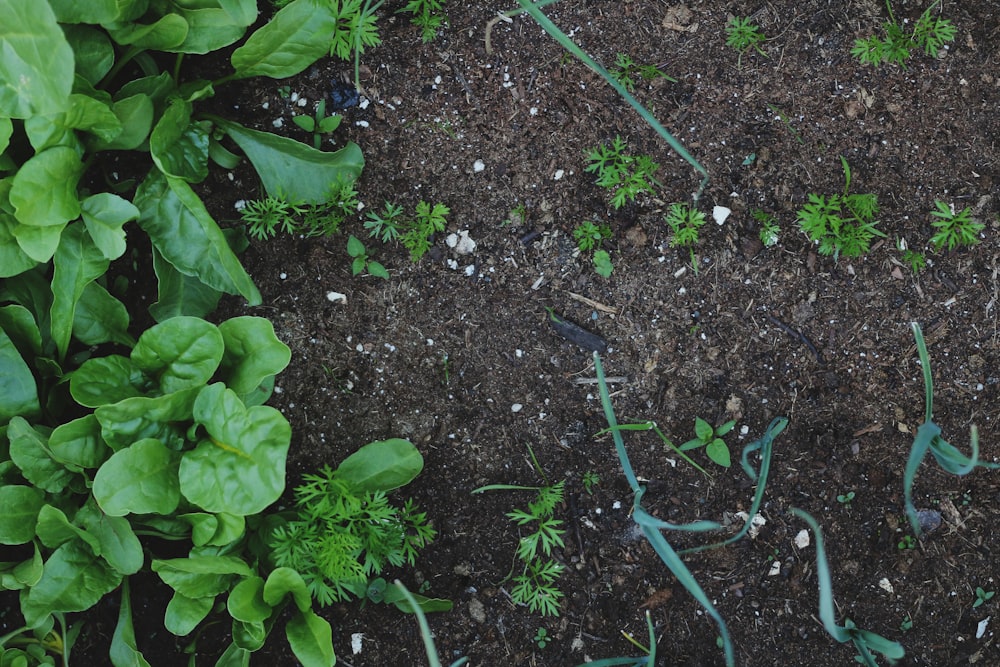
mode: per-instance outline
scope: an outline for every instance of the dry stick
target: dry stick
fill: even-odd
[[[802,342],[810,351],[820,363],[823,363],[823,359],[815,346],[804,334],[779,320],[771,315],[767,313],[766,318],[781,329],[790,336]]]

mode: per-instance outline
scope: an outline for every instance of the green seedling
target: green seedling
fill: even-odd
[[[971,216],[971,209],[967,207],[955,214],[954,207],[937,200],[935,202],[936,210],[929,214],[935,219],[930,223],[936,230],[935,234],[931,237],[930,244],[936,252],[946,248],[949,251],[962,246],[971,246],[980,242],[979,235],[986,226],[974,220]]]
[[[367,213],[364,227],[372,238],[376,238],[385,243],[398,239],[401,234],[401,229],[405,223],[403,216],[403,207],[386,201],[381,212],[371,211]]]
[[[501,224],[501,226],[523,226],[527,220],[527,208],[525,204],[521,203],[511,209],[507,217]]]
[[[780,232],[780,228],[775,217],[760,209],[756,209],[752,212],[752,216],[761,226],[759,233],[759,238],[762,244],[766,247],[773,247],[778,243]]]
[[[995,596],[995,591],[986,591],[981,587],[976,587],[975,591],[976,599],[973,603],[973,608],[976,608],[987,602]]]
[[[843,504],[846,509],[850,509],[851,503],[855,497],[855,491],[851,491],[846,494],[842,494],[837,496],[836,498],[839,503]]]
[[[1000,468],[1000,464],[979,461],[979,450],[978,431],[975,425],[970,426],[970,444],[971,454],[967,457],[956,448],[941,437],[941,428],[933,422],[933,378],[931,373],[929,356],[921,328],[916,321],[911,324],[922,369],[925,389],[925,409],[924,422],[918,427],[904,471],[903,483],[906,514],[915,535],[919,536],[921,532],[917,512],[914,506],[912,496],[913,485],[917,470],[928,453],[932,455],[942,469],[951,474],[962,476],[969,474],[977,467],[992,469]]]
[[[715,428],[702,418],[697,417],[694,428],[696,437],[686,442],[679,447],[680,451],[688,451],[704,446],[706,454],[715,463],[723,467],[729,467],[731,463],[730,451],[722,437],[730,432],[735,425],[735,420],[728,421]]]
[[[539,487],[499,484],[483,486],[471,491],[475,494],[496,490],[531,490],[536,492],[536,499],[528,505],[527,510],[515,509],[505,515],[514,523],[533,532],[522,536],[519,541],[516,555],[522,566],[522,572],[512,579],[514,586],[510,594],[515,604],[526,605],[531,613],[537,612],[544,616],[559,616],[560,601],[565,595],[557,586],[557,581],[565,567],[551,558],[552,549],[564,547],[562,521],[553,517],[555,508],[563,499],[565,481],[561,480],[555,484]]]
[[[916,540],[913,536],[909,535],[904,535],[897,544],[897,549],[901,551],[911,550],[915,549],[917,544]]]
[[[815,243],[820,254],[833,256],[835,261],[842,255],[848,258],[858,257],[869,252],[871,241],[876,237],[885,237],[884,233],[877,229],[878,222],[875,218],[879,211],[876,194],[849,194],[851,171],[846,159],[840,157],[845,177],[844,193],[827,197],[809,193],[809,202],[797,212],[797,221],[809,240]]]
[[[549,642],[547,631],[544,627],[539,627],[533,639],[537,645],[540,649],[544,649]]]
[[[699,239],[699,230],[706,222],[706,217],[704,213],[683,203],[673,203],[665,217],[665,221],[672,231],[670,247],[685,247],[689,249],[691,265],[696,275],[698,274],[698,263],[693,249]]]
[[[342,120],[342,116],[336,114],[328,116],[325,116],[326,104],[325,99],[318,102],[314,116],[296,115],[291,119],[297,126],[313,135],[313,145],[318,151],[321,147],[324,135],[333,133],[339,126]]]
[[[604,250],[598,250],[594,252],[592,259],[595,272],[599,275],[605,278],[609,278],[613,272],[613,265],[608,251]]]
[[[927,264],[925,255],[921,252],[912,250],[908,245],[905,239],[899,237],[896,244],[897,249],[902,253],[902,261],[910,267],[914,274],[918,274],[926,268]]]
[[[581,252],[586,252],[600,249],[603,242],[612,237],[612,232],[609,225],[605,224],[599,224],[589,221],[584,221],[575,227],[572,233],[574,239]]]
[[[907,632],[913,628],[914,623],[910,615],[908,613],[901,622],[899,627],[902,632]]]
[[[443,11],[444,0],[409,0],[406,6],[398,11],[412,14],[411,23],[421,28],[421,38],[424,43],[428,43],[434,40],[439,30],[449,22]]]
[[[337,233],[345,220],[356,212],[358,204],[357,194],[353,181],[339,180],[331,185],[329,194],[325,202],[314,204],[288,201],[286,198],[268,195],[262,199],[248,201],[240,211],[241,220],[246,225],[248,236],[258,240],[268,240],[280,232],[289,235],[302,235],[307,237],[330,236]]]
[[[444,231],[447,223],[446,217],[450,212],[450,208],[441,203],[430,204],[425,201],[420,201],[416,208],[415,216],[406,226],[405,230],[400,239],[402,244],[410,253],[410,257],[413,262],[419,261],[430,248],[431,243],[430,239],[433,235]]]
[[[585,490],[589,495],[593,495],[593,488],[599,484],[601,480],[600,476],[595,471],[587,471],[583,474],[582,481]]]
[[[390,277],[386,268],[380,263],[372,259],[364,245],[364,243],[353,235],[349,235],[347,243],[347,253],[352,259],[352,275],[356,276],[364,272],[375,277],[386,279]]]
[[[789,116],[779,108],[773,105],[769,104],[767,106],[770,111],[775,114],[776,117],[781,120],[784,125],[793,136],[799,144],[804,144],[805,142],[800,133],[792,125]]]
[[[400,596],[409,603],[417,619],[420,633],[428,659],[429,667],[443,667],[441,663],[426,616],[417,602],[416,598],[398,579],[392,583]],[[462,657],[451,663],[450,667],[460,667],[468,662],[468,657]]]
[[[648,82],[660,78],[673,82],[677,81],[654,65],[639,65],[627,54],[618,52],[616,58],[614,66],[609,69],[609,73],[627,90],[631,93],[635,91],[636,78]]]
[[[753,23],[749,17],[742,17],[734,16],[729,19],[725,29],[727,37],[726,44],[739,52],[738,61],[738,66],[741,65],[742,56],[751,49],[755,50],[761,55],[767,58],[767,54],[759,46],[767,39],[757,24]]]
[[[644,193],[651,195],[655,193],[654,186],[663,187],[654,177],[655,172],[659,169],[659,165],[648,155],[632,155],[627,152],[627,144],[619,135],[609,144],[603,144],[586,152],[587,165],[584,170],[589,173],[595,173],[597,177],[596,184],[610,192],[609,202],[616,210],[628,203],[634,202],[638,196]]]
[[[889,18],[883,25],[884,37],[873,36],[855,41],[850,53],[863,64],[878,66],[884,63],[892,63],[905,68],[905,63],[911,56],[911,51],[916,48],[921,49],[929,56],[936,57],[945,44],[954,41],[958,29],[948,20],[932,16],[932,10],[939,4],[939,0],[931,4],[916,21],[912,32],[908,34],[895,19],[890,2],[886,0],[886,5]]]

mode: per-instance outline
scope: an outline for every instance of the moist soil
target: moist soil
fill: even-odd
[[[995,620],[998,598],[975,608],[975,588],[997,589],[1000,488],[997,472],[947,475],[929,457],[916,478],[915,503],[943,517],[941,525],[908,546],[901,478],[924,407],[923,382],[909,323],[920,322],[927,336],[935,380],[935,418],[946,438],[967,452],[971,424],[978,426],[984,459],[995,462],[1000,381],[997,317],[1000,156],[1000,8],[991,0],[943,3],[958,36],[936,59],[917,51],[905,66],[863,66],[849,54],[855,39],[877,33],[889,14],[877,0],[619,2],[563,0],[546,8],[549,17],[598,60],[608,65],[622,52],[673,77],[637,82],[635,95],[712,175],[696,206],[710,216],[693,251],[674,247],[663,215],[673,202],[691,202],[700,179],[600,77],[570,57],[527,16],[495,21],[512,3],[448,3],[449,26],[427,45],[394,1],[380,9],[383,44],[361,58],[361,83],[368,106],[351,108],[325,149],[358,142],[367,162],[357,187],[367,211],[391,201],[411,211],[421,199],[450,206],[447,233],[467,232],[476,248],[462,255],[439,234],[429,255],[414,264],[401,246],[366,240],[392,278],[352,277],[345,234],[367,238],[360,214],[332,238],[278,238],[252,244],[242,258],[264,296],[258,308],[227,299],[216,316],[267,316],[294,354],[271,401],[293,424],[288,486],[372,440],[408,437],[425,456],[423,473],[396,496],[415,498],[439,532],[415,566],[385,573],[455,606],[428,619],[444,663],[467,655],[471,665],[577,665],[587,661],[642,653],[624,635],[647,644],[646,612],[656,627],[657,665],[721,666],[717,627],[656,556],[629,516],[632,499],[601,409],[591,353],[564,339],[549,325],[546,307],[603,337],[614,408],[621,423],[653,421],[677,444],[692,438],[695,419],[737,423],[726,439],[735,463],[727,470],[692,451],[705,476],[648,431],[625,434],[632,465],[648,486],[643,503],[654,516],[678,524],[706,518],[730,526],[718,534],[666,533],[677,550],[717,540],[739,527],[756,488],[737,463],[740,451],[780,415],[791,421],[777,440],[758,535],[684,559],[729,626],[739,665],[854,665],[852,647],[836,643],[819,624],[815,539],[800,549],[794,538],[807,526],[788,511],[795,506],[812,514],[824,528],[838,616],[904,644],[903,665],[1000,665]],[[546,485],[562,480],[567,493],[555,516],[565,523],[560,615],[547,618],[511,602],[519,530],[504,514],[533,500],[531,491],[471,492],[486,484]],[[350,64],[326,60],[291,81],[256,80],[222,87],[213,103],[246,125],[310,141],[291,121],[353,73]],[[381,605],[341,602],[321,610],[333,627],[339,665],[427,665],[415,618]],[[851,165],[851,192],[877,194],[882,237],[860,259],[822,257],[794,223],[809,194],[836,195],[845,187],[840,157]],[[584,152],[617,137],[660,164],[656,192],[616,210],[586,168]],[[140,647],[154,665],[187,664],[179,641],[162,630],[163,586],[133,582]],[[935,199],[971,211],[985,227],[976,246],[937,253],[928,249]],[[253,171],[243,167],[211,176],[204,194],[218,220],[236,223],[235,202],[261,196]],[[586,219],[611,226],[612,276],[603,279],[577,249],[571,231]],[[116,615],[111,601],[95,611],[76,648],[87,665],[103,663]],[[732,15],[751,17],[769,39],[743,54],[726,45],[725,24]],[[279,628],[252,664],[295,664]],[[229,642],[222,622],[198,642],[206,665]],[[777,246],[763,246],[757,210],[773,215],[782,229]],[[909,29],[927,3],[897,0],[892,11]],[[897,247],[900,242],[927,253],[927,268],[915,274]],[[716,205],[733,211],[720,226],[710,219]]]

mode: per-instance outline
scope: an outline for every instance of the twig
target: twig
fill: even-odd
[[[777,326],[790,336],[798,340],[804,344],[820,363],[824,362],[819,352],[812,342],[804,334],[779,320],[773,316],[767,313],[766,317],[770,322]]]

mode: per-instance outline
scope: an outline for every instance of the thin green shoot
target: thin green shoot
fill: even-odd
[[[526,12],[554,39],[566,50],[599,75],[634,108],[650,127],[666,141],[670,147],[691,165],[703,177],[693,198],[696,203],[710,180],[709,173],[663,126],[635,97],[603,67],[582,50],[572,39],[563,32],[540,10],[555,0],[543,0],[534,4],[529,0],[517,0],[522,9],[507,13],[508,17],[521,12]]]
[[[595,434],[595,438],[601,436],[614,430],[621,431],[647,431],[651,430],[670,448],[679,456],[700,472],[707,477],[712,477],[709,473],[674,444],[663,432],[654,421],[618,425],[604,429]]]
[[[602,659],[581,664],[576,667],[654,667],[656,656],[656,642],[655,631],[650,612],[646,609],[645,616],[649,639],[649,647],[643,645],[630,634],[624,631],[620,632],[626,640],[641,650],[646,655],[639,657],[619,657]]]
[[[818,524],[812,516],[798,508],[790,508],[790,512],[807,523],[813,531],[817,555],[817,575],[819,591],[819,616],[825,630],[837,641],[843,643],[850,641],[858,652],[862,663],[869,667],[878,667],[872,652],[880,653],[891,661],[903,658],[905,654],[903,647],[897,642],[891,641],[873,632],[859,629],[847,618],[843,627],[837,624],[833,596],[832,581],[824,544],[822,532]]]
[[[438,655],[431,631],[425,615],[420,606],[414,597],[402,583],[397,579],[394,584],[404,596],[412,609],[417,619],[421,637],[428,657],[429,667],[443,667]],[[450,664],[450,667],[460,667],[468,662],[468,657],[463,657]]]
[[[549,481],[538,461],[538,460],[529,442],[525,444],[528,450],[532,465],[546,485],[548,485]]]

